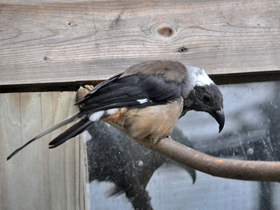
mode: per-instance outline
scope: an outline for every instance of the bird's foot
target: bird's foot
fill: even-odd
[[[149,138],[149,142],[152,144],[154,144],[158,141],[156,139],[152,138],[150,140]]]

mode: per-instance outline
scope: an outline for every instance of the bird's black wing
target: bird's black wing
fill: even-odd
[[[110,82],[108,82],[100,87],[91,94],[89,94],[81,101],[77,103],[80,107],[83,112],[93,112],[115,108],[130,107],[137,107],[137,108],[154,105],[165,104],[169,102],[177,100],[180,96],[181,88],[179,84],[171,81],[167,81],[160,75],[133,74],[125,77],[117,78]]]
[[[93,94],[98,90],[104,86],[115,80],[119,78],[123,73],[121,73],[119,74],[114,76],[110,78],[109,79],[102,82],[95,86],[84,98],[76,103],[76,104],[80,104],[82,103]]]
[[[81,101],[77,103],[81,107],[80,115],[85,115],[102,110],[103,111],[114,108],[131,107],[135,107],[139,108],[154,105],[165,104],[169,102],[177,100],[180,96],[180,91],[181,89],[179,84],[175,82],[167,82],[161,75],[153,75],[135,74],[120,78],[117,78],[112,81],[103,84],[93,92],[89,94]],[[87,116],[85,118],[74,125],[49,143],[50,148],[55,148],[69,139],[81,133],[93,123]]]
[[[56,138],[50,143],[50,148],[53,148],[84,131],[92,123],[89,119],[87,115],[97,111],[105,110],[114,108],[131,107],[143,107],[164,104],[177,100],[180,96],[181,92],[181,84],[185,76],[185,67],[178,62],[160,61],[155,61],[153,62],[143,62],[145,63],[135,65],[128,69],[123,73],[117,75],[99,84],[86,95],[81,101],[77,102],[81,111],[63,121],[38,135],[29,141],[24,145],[12,153],[8,158],[9,159],[26,146],[45,135],[73,121],[78,118],[82,119]]]

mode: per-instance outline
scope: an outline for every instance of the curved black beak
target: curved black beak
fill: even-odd
[[[225,120],[224,110],[222,108],[221,110],[217,110],[212,112],[213,113],[210,113],[213,118],[215,118],[219,125],[219,133],[221,132],[224,126]]]

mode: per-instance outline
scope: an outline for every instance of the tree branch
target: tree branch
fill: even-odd
[[[215,176],[226,178],[237,179],[241,180],[264,181],[280,181],[280,162],[256,161],[249,161],[218,158],[202,153],[175,141],[166,137],[155,144],[150,143],[146,141],[139,141],[140,144],[158,153],[174,160],[182,164],[193,168],[199,171]]]

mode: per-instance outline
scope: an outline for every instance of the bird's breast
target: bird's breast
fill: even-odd
[[[155,143],[159,140],[166,137],[170,135],[176,123],[182,112],[183,106],[183,99],[180,97],[177,101],[171,102],[164,105],[149,106],[144,108],[125,108],[119,109],[119,111],[112,115],[107,115],[101,118],[105,121],[137,141],[142,140],[148,140]]]

